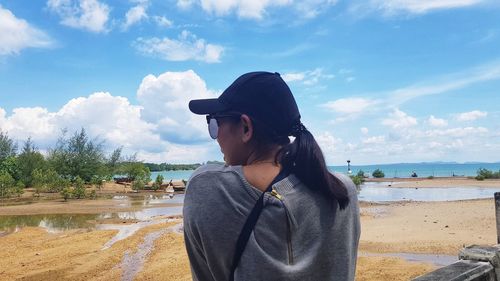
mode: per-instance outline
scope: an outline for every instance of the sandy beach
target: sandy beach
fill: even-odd
[[[118,232],[114,230],[71,230],[52,233],[37,227],[25,227],[15,232],[0,237],[0,280],[191,280],[188,260],[184,247],[183,237],[180,231],[171,231],[172,227],[181,223],[181,218],[167,223],[159,223],[142,228],[131,236],[117,242],[107,249],[101,249]],[[493,199],[444,202],[400,202],[381,204],[361,202],[362,233],[360,244],[356,280],[408,280],[439,267],[429,261],[411,261],[397,255],[402,253],[435,254],[456,256],[461,247],[474,244],[493,245],[496,241],[495,216]],[[58,212],[74,213],[78,211],[84,212],[96,208],[108,209],[117,208],[112,200],[81,200],[68,203],[60,202],[46,202],[22,206],[0,207],[0,215],[13,214],[42,213],[49,209]],[[143,258],[143,265],[131,271],[127,264],[134,255]],[[150,243],[150,249],[146,253],[140,252]]]
[[[382,182],[386,183],[392,187],[424,188],[439,187],[469,187],[500,188],[500,179],[488,179],[480,181],[472,178],[462,177],[444,177],[442,178],[434,178],[432,179],[422,178],[373,178],[367,179],[367,182]]]

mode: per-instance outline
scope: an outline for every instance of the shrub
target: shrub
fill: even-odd
[[[363,178],[358,176],[358,175],[355,176],[351,175],[350,177],[354,184],[358,187],[364,182],[364,179]]]
[[[132,182],[132,189],[135,190],[139,190],[144,189],[145,185],[145,184],[141,179],[137,179]]]
[[[91,199],[97,199],[97,194],[95,189],[91,189],[87,196],[87,197]]]
[[[366,178],[365,177],[365,172],[363,170],[359,170],[356,175],[358,177],[362,179]]]
[[[23,182],[19,181],[18,181],[15,186],[14,192],[19,198],[24,192],[25,184]]]
[[[376,169],[372,174],[373,177],[378,178],[384,178],[385,176],[384,172],[379,169]]]
[[[15,187],[15,181],[13,177],[6,171],[1,169],[0,174],[0,197],[10,197],[11,194],[14,193],[13,190]]]
[[[499,179],[500,177],[500,169],[498,172],[494,172],[484,168],[480,168],[477,172],[477,177],[475,178],[479,180],[478,177],[481,178],[481,177],[484,179]]]
[[[72,197],[73,191],[71,187],[67,186],[68,187],[64,187],[60,192],[61,195],[64,199],[66,201]]]
[[[73,194],[75,198],[80,199],[85,198],[85,189],[84,182],[78,175],[75,179],[74,183],[74,187]]]
[[[428,176],[427,179],[434,179],[434,176]]]
[[[152,187],[154,191],[156,191],[161,188],[161,186],[163,183],[164,178],[163,176],[159,174],[156,178],[154,183]]]

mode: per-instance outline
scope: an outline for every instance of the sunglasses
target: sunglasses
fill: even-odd
[[[206,118],[207,121],[209,134],[212,139],[217,139],[218,135],[219,124],[219,120],[224,118],[228,118],[239,119],[241,115],[241,113],[229,113],[225,114],[215,114],[207,115]]]

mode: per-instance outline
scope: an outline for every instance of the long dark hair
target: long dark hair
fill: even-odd
[[[254,122],[254,135],[259,146],[258,150],[274,145],[280,145],[282,146],[276,156],[275,161],[281,164],[283,169],[296,176],[309,188],[337,201],[342,210],[349,204],[348,190],[344,183],[330,172],[327,168],[323,154],[313,135],[299,122],[293,133],[295,137],[294,141],[290,143],[288,136],[278,136],[267,127],[260,122]]]

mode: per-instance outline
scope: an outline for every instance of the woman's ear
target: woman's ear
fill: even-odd
[[[245,143],[249,142],[253,135],[253,131],[254,131],[252,120],[250,119],[248,115],[244,114],[241,115],[242,133],[242,141]]]

